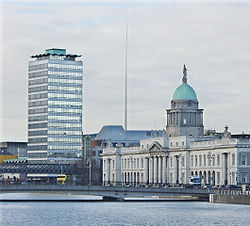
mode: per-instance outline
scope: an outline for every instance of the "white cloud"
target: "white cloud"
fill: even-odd
[[[250,80],[249,73],[250,45],[249,14],[250,4],[246,3],[199,3],[155,4],[150,2],[138,4],[123,4],[121,8],[118,4],[66,4],[60,4],[55,1],[52,5],[45,2],[40,6],[27,1],[22,5],[19,1],[14,4],[5,4],[3,10],[3,33],[2,38],[3,54],[3,79],[2,83],[3,105],[3,139],[26,139],[27,87],[27,64],[30,55],[43,52],[46,48],[55,47],[62,47],[73,53],[81,54],[85,65],[84,76],[84,132],[96,132],[105,124],[122,124],[124,116],[123,112],[124,98],[124,60],[125,24],[129,23],[129,37],[128,86],[129,90],[128,99],[129,120],[128,125],[130,129],[151,129],[156,127],[160,129],[164,128],[165,109],[170,107],[170,102],[175,88],[180,84],[183,63],[187,64],[189,76],[188,80],[196,91],[202,108],[205,108],[205,123],[208,127],[215,124],[220,131],[226,123],[235,132],[250,132],[250,123],[248,117],[250,112],[249,101],[250,97],[249,86]]]

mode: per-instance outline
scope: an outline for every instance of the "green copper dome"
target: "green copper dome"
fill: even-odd
[[[173,96],[173,100],[197,100],[197,98],[196,94],[194,90],[191,86],[186,83],[184,83],[178,87],[175,91]]]

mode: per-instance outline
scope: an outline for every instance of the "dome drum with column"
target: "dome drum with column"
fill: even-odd
[[[172,100],[171,103],[171,109],[198,109],[198,101],[196,100]]]

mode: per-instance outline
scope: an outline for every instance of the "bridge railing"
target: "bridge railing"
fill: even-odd
[[[245,190],[241,188],[237,188],[233,189],[220,189],[220,194],[223,195],[243,195],[250,196],[250,189],[247,189]]]
[[[208,187],[202,186],[203,185],[196,186],[198,185],[185,184],[167,183],[157,183],[133,182],[121,182],[103,181],[102,186],[113,187],[159,187],[157,188],[166,187],[172,188],[187,189],[199,189],[214,190],[218,190],[218,188],[213,188],[212,186]]]

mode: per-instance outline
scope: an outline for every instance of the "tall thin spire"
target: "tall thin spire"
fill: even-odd
[[[182,81],[183,83],[187,83],[187,69],[185,65],[184,64],[183,72],[183,76]]]
[[[127,60],[128,56],[127,58],[128,52],[128,26],[126,23],[126,30],[125,45],[125,114],[124,127],[126,133],[127,131]]]

